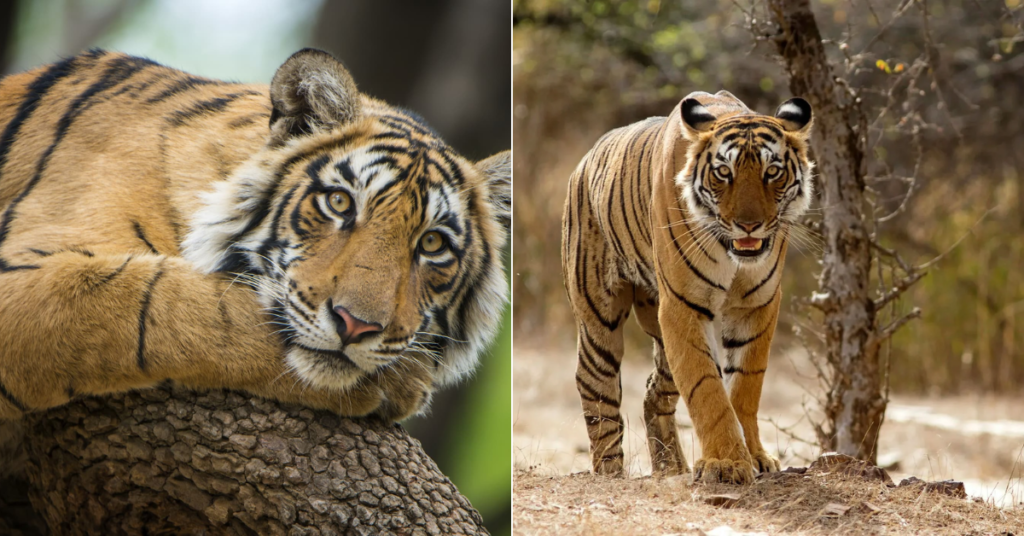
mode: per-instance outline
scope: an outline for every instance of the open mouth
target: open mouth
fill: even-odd
[[[744,238],[731,240],[726,245],[727,249],[735,255],[743,257],[754,257],[762,254],[767,250],[770,245],[770,239],[760,239],[752,237],[746,237]]]

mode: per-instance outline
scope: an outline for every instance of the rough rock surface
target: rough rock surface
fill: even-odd
[[[329,535],[334,534],[486,534],[479,514],[401,426],[370,419],[354,420],[230,392],[217,391],[201,393],[165,388],[81,401],[28,418],[26,440],[29,493],[34,507],[54,534],[115,534],[164,533]]]

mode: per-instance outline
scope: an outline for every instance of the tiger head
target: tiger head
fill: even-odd
[[[773,248],[773,242],[779,231],[794,223],[807,210],[813,196],[812,163],[808,156],[813,110],[803,98],[793,98],[780,105],[774,117],[754,113],[729,92],[722,91],[715,95],[700,92],[689,95],[679,105],[683,136],[689,144],[686,166],[675,178],[691,218],[697,226],[718,240],[736,263],[756,263],[766,258]]]
[[[509,290],[501,264],[510,224],[510,153],[506,151],[474,164],[453,151],[416,115],[360,94],[347,70],[326,52],[307,49],[294,54],[277,70],[270,88],[271,114],[266,146],[204,196],[204,206],[195,214],[183,254],[203,271],[237,274],[255,288],[286,342],[288,365],[304,380],[320,388],[344,388],[385,367],[428,367],[435,386],[450,383],[471,371],[496,331]]]

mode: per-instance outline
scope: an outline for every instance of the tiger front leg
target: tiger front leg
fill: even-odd
[[[683,396],[702,448],[702,457],[694,463],[694,480],[742,484],[751,483],[754,477],[753,461],[745,443],[742,429],[728,397],[711,349],[713,341],[708,341],[707,335],[710,331],[710,321],[676,296],[662,294],[659,310],[659,319],[663,333],[668,363],[678,391]]]
[[[169,379],[190,387],[238,389],[288,402],[294,402],[355,416],[369,414],[381,407],[387,385],[376,385],[370,389],[312,389],[285,367],[282,344],[273,333],[276,326],[257,301],[252,289],[224,278],[200,274],[181,258],[147,254],[104,253],[82,249],[49,254],[18,263],[26,268],[0,273],[0,349],[0,417],[17,417],[24,412],[49,408],[66,403],[77,395],[105,394],[152,386]]]
[[[746,445],[753,459],[755,468],[762,472],[774,472],[780,469],[779,461],[765,451],[760,439],[757,418],[764,377],[767,369],[771,344],[776,326],[781,299],[781,287],[770,303],[760,308],[727,310],[724,324],[731,327],[723,334],[723,345],[728,353],[726,366],[723,371],[731,403],[743,429]]]

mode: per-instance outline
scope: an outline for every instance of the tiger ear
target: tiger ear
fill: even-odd
[[[270,90],[271,102],[273,107],[270,122],[272,145],[283,144],[287,139],[321,130],[327,130],[350,123],[359,116],[361,106],[360,95],[353,79],[343,65],[327,52],[306,47],[292,55],[277,70],[272,80]]]
[[[498,220],[508,232],[511,228],[511,151],[506,150],[478,162],[474,165],[484,176],[488,185],[488,200]]]
[[[714,126],[716,119],[714,115],[696,99],[691,98],[687,98],[682,101],[680,106],[682,123],[684,128],[684,136],[691,141],[698,139],[700,134],[710,131]]]
[[[810,104],[803,98],[797,97],[788,100],[781,104],[777,110],[775,117],[781,122],[784,129],[788,132],[799,135],[805,138],[809,136],[813,124],[812,109]]]

